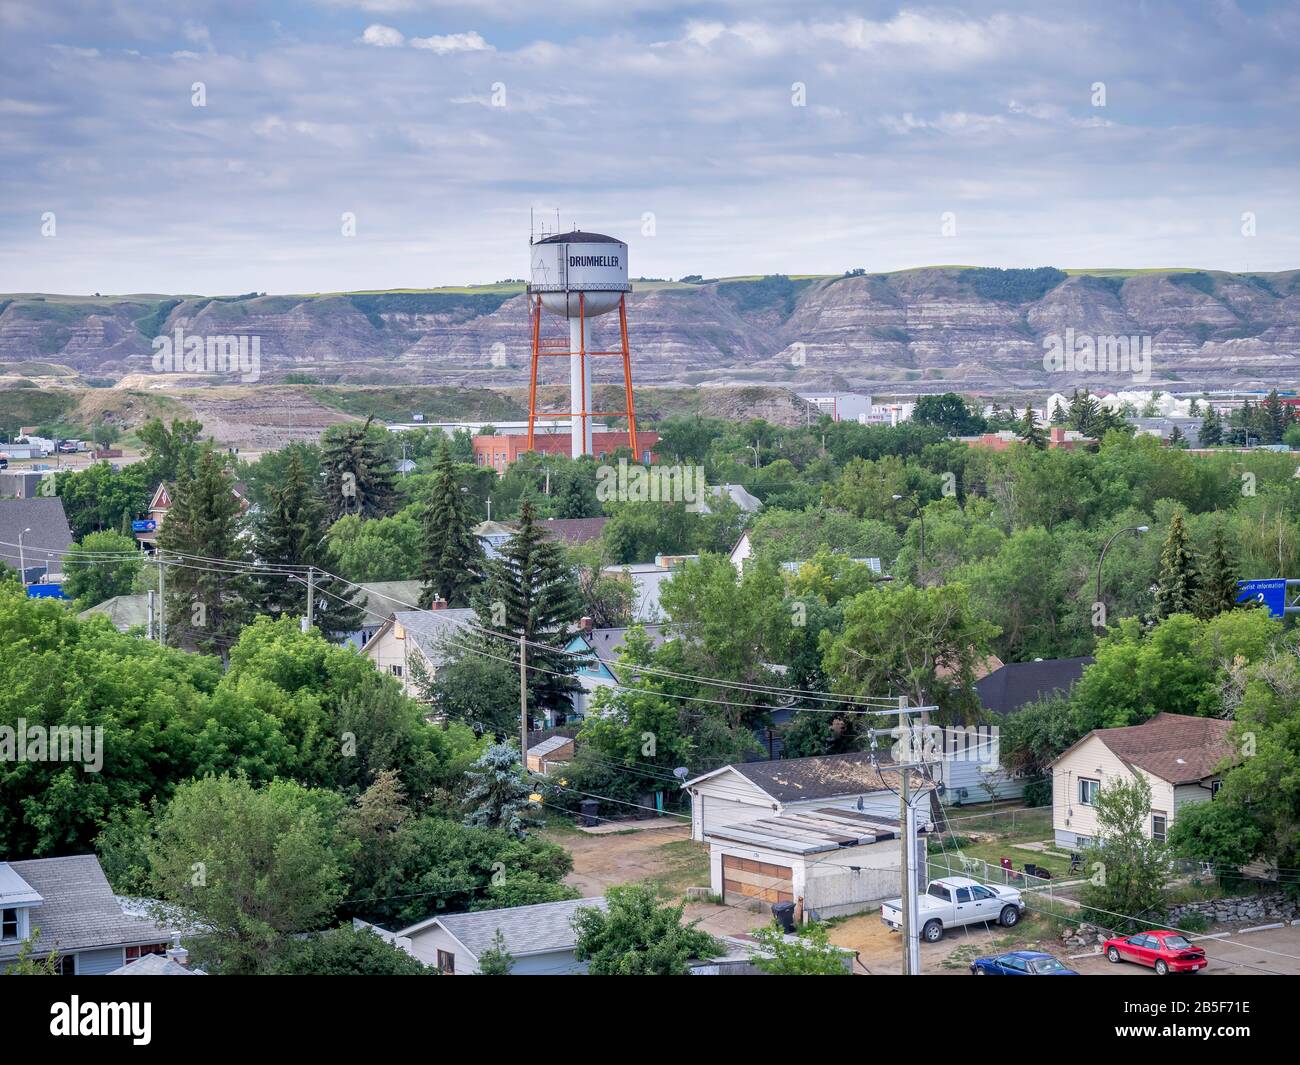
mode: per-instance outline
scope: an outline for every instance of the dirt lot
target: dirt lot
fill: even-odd
[[[602,894],[609,886],[634,882],[655,882],[678,894],[688,886],[708,885],[707,850],[689,839],[689,825],[675,825],[660,830],[592,835],[581,832],[555,819],[547,831],[546,835],[570,852],[574,861],[574,870],[565,880],[588,897]]]

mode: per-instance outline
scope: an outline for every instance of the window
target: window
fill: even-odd
[[[996,897],[994,892],[987,888],[979,885],[977,885],[971,888],[972,897],[977,900],[986,900]]]
[[[958,888],[956,894],[956,901],[959,903],[967,903],[971,901],[971,891],[967,888]]]
[[[454,953],[445,951],[438,949],[436,953],[436,961],[437,967],[445,975],[455,975],[455,957]]]
[[[390,674],[396,677],[403,677],[403,666],[399,664],[391,664],[389,667]]]
[[[1028,966],[1024,959],[1019,958],[1012,955],[1004,955],[996,961],[1000,966],[1018,973],[1028,973]]]
[[[1079,779],[1079,801],[1081,805],[1091,806],[1095,805],[1100,786],[1100,781],[1086,778]]]
[[[72,976],[76,975],[76,955],[61,955],[56,960],[56,974],[66,976]]]
[[[1091,847],[1093,842],[1092,837],[1080,835],[1076,835],[1075,841],[1075,845],[1081,849]]]
[[[937,883],[934,883],[929,886],[927,894],[945,902],[951,902],[951,897],[947,888]]]
[[[6,908],[0,914],[0,941],[18,940],[18,929],[19,925],[18,912],[17,908]]]
[[[146,955],[166,955],[168,948],[168,943],[157,943],[138,946],[129,946],[125,948],[125,961],[128,965]]]
[[[1153,812],[1151,830],[1152,840],[1158,842],[1165,842],[1166,838],[1167,824],[1167,816],[1161,812]]]
[[[1222,780],[1215,779],[1211,784],[1211,797],[1213,798],[1217,796],[1222,786]]]

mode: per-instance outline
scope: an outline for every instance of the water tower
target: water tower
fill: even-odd
[[[571,456],[592,454],[592,423],[596,417],[627,416],[629,446],[636,455],[636,433],[627,326],[626,296],[630,289],[627,264],[627,245],[610,236],[576,230],[530,240],[531,276],[528,292],[532,339],[528,447],[533,448],[535,423],[538,418],[569,418],[571,426]],[[567,357],[570,362],[570,398],[567,413],[538,414],[536,398],[540,357]],[[604,356],[622,357],[626,408],[614,411],[593,410],[591,358]],[[614,350],[597,350],[590,346],[589,320],[618,309],[621,344]],[[568,321],[568,336],[546,338],[542,336],[543,311]]]

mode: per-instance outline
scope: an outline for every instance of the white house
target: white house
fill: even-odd
[[[24,941],[39,931],[32,957],[41,958],[56,950],[58,971],[64,975],[105,975],[153,954],[181,960],[188,956],[181,948],[172,947],[179,930],[159,925],[151,919],[128,913],[109,885],[95,854],[18,861],[0,862],[0,971],[15,962]]]
[[[444,608],[435,610],[398,610],[378,629],[361,650],[361,654],[371,660],[377,669],[398,678],[408,696],[419,697],[419,689],[413,678],[413,664],[416,660],[430,680],[446,660],[458,637],[465,634],[468,626],[478,624],[476,611],[466,608]]]
[[[604,566],[602,573],[623,578],[632,582],[634,593],[632,616],[634,621],[651,623],[661,620],[659,598],[661,587],[685,561],[696,559],[696,555],[667,556],[659,554],[653,563]]]
[[[729,556],[731,562],[739,574],[743,574],[744,566],[747,561],[753,557],[754,551],[750,532],[744,531],[732,549]]]
[[[499,930],[506,950],[515,959],[510,975],[573,975],[585,973],[587,966],[575,958],[576,935],[572,926],[573,917],[580,908],[606,909],[606,899],[598,897],[537,904],[526,906],[435,916],[393,933],[374,928],[377,933],[426,964],[440,969],[444,975],[473,975],[479,973],[481,956],[493,949]]]
[[[1056,842],[1061,846],[1082,847],[1092,843],[1098,832],[1095,804],[1101,787],[1116,780],[1131,781],[1139,775],[1147,780],[1152,793],[1152,811],[1142,831],[1152,839],[1163,840],[1181,808],[1189,804],[1211,800],[1220,785],[1219,767],[1235,754],[1228,738],[1231,721],[1172,714],[1161,712],[1139,726],[1093,730],[1061,754],[1051,765],[1053,777],[1053,826]]]

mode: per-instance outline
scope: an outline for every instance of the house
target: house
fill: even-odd
[[[416,609],[424,585],[419,580],[400,580],[394,581],[371,582],[360,584],[355,602],[363,612],[363,619],[360,628],[346,636],[344,643],[359,649],[365,646],[384,623],[397,611]]]
[[[583,690],[573,695],[573,708],[575,713],[583,716],[587,714],[591,697],[599,688],[616,685],[618,681],[613,669],[617,665],[620,653],[631,629],[627,627],[603,628],[588,628],[589,619],[583,619],[584,627],[570,640],[565,649],[569,654],[582,656],[582,661],[575,675]],[[642,627],[655,648],[662,646],[668,639],[664,626],[652,624]]]
[[[632,610],[633,620],[639,622],[658,622],[661,618],[659,596],[661,587],[684,562],[698,558],[697,554],[674,556],[658,555],[653,563],[648,563],[608,566],[603,568],[603,573],[624,578],[632,583],[634,591]]]
[[[896,798],[892,815],[810,802],[788,813],[711,827],[702,839],[710,848],[710,890],[726,904],[746,905],[767,910],[772,903],[794,903],[796,920],[821,919],[861,912],[899,892],[902,859]],[[924,868],[926,819],[918,818],[917,867]]]
[[[728,484],[706,487],[706,495],[716,499],[728,499],[746,514],[754,514],[762,507],[762,502],[742,485]],[[701,508],[703,513],[711,513],[706,502]]]
[[[553,735],[535,744],[530,744],[527,757],[527,767],[530,772],[542,775],[547,775],[551,766],[564,764],[573,760],[575,748],[575,738],[562,735]]]
[[[746,530],[741,535],[729,554],[729,559],[739,574],[743,574],[744,564],[755,555],[750,533]]]
[[[499,557],[500,549],[515,533],[515,529],[505,524],[489,520],[478,524],[472,530],[483,548],[485,555],[489,560],[494,558]]]
[[[135,537],[142,549],[151,554],[157,550],[158,533],[173,503],[171,491],[165,483],[160,483],[155,490],[148,507],[148,517],[133,524]],[[241,508],[241,512],[247,514],[253,508],[242,484],[234,484],[231,489]]]
[[[599,538],[608,520],[605,516],[586,518],[546,519],[537,523],[545,539],[572,545],[584,544]]]
[[[1057,845],[1079,848],[1091,844],[1097,835],[1095,803],[1101,787],[1116,780],[1131,781],[1140,775],[1147,780],[1152,792],[1152,812],[1142,831],[1152,839],[1163,840],[1182,806],[1212,799],[1220,786],[1219,768],[1235,755],[1228,737],[1231,721],[1160,712],[1141,725],[1093,730],[1051,762],[1053,790],[1053,829]]]
[[[122,902],[114,895],[94,854],[0,863],[0,970],[17,959],[22,943],[36,931],[40,933],[32,956],[41,958],[56,950],[59,970],[62,975],[106,975],[151,955],[169,955],[178,930],[157,924],[150,918],[125,912]]]
[[[481,956],[494,948],[498,930],[513,961],[512,975],[573,975],[585,973],[588,966],[575,958],[576,935],[572,926],[573,916],[582,908],[607,908],[605,898],[583,898],[525,906],[435,916],[393,933],[374,930],[426,964],[440,969],[444,975],[478,975]]]
[[[79,619],[86,620],[101,616],[106,617],[117,631],[124,633],[135,627],[148,627],[148,607],[149,597],[147,593],[138,594],[115,596],[79,613]]]
[[[815,808],[850,810],[884,818],[898,818],[898,772],[889,770],[890,755],[877,751],[875,759],[885,772],[873,765],[871,752],[854,752],[845,754],[731,764],[684,782],[692,801],[692,838],[701,841],[724,828],[742,832],[744,824]],[[913,789],[912,801],[921,822],[929,822],[930,786],[914,771],[911,778]]]
[[[415,661],[430,680],[445,661],[456,637],[467,632],[469,626],[478,624],[477,613],[470,608],[443,608],[433,610],[397,610],[383,623],[361,649],[361,654],[370,659],[377,669],[397,677],[407,695],[419,698],[420,692],[412,672]]]
[[[1085,668],[1095,660],[1090,655],[1071,658],[1053,659],[1038,659],[1027,662],[1001,663],[976,681],[975,688],[981,704],[987,710],[1004,716],[1013,713],[1025,705],[1054,694],[1067,695],[1082,675]]]
[[[34,498],[41,494],[41,485],[46,479],[47,473],[23,470],[0,470],[0,498]],[[6,445],[0,444],[0,454]],[[48,476],[54,476],[50,472]]]
[[[165,955],[149,954],[112,971],[106,975],[117,976],[129,975],[138,976],[149,976],[208,975],[204,970],[190,967],[188,961],[188,952],[183,948],[174,948]]]
[[[0,564],[16,572],[25,567],[25,582],[30,583],[61,581],[63,574],[63,560],[73,540],[61,499],[56,496],[38,496],[34,498],[0,499]]]

